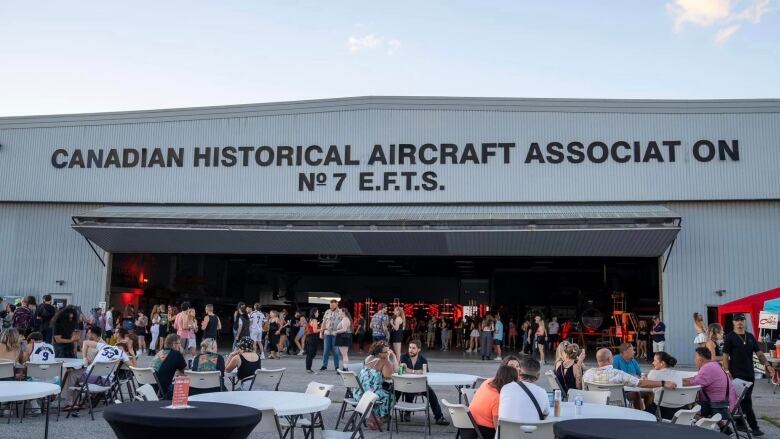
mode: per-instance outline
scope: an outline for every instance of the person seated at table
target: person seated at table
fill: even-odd
[[[682,385],[682,378],[678,372],[672,368],[677,364],[677,360],[666,352],[656,352],[653,357],[653,369],[648,372],[648,379],[656,381],[670,381],[675,383],[678,387]],[[655,405],[654,401],[660,394],[659,388],[652,394],[647,393],[643,394],[643,398],[648,411],[655,413]],[[678,409],[673,408],[661,407],[660,410],[662,419],[672,419]]]
[[[734,410],[737,401],[736,392],[731,380],[718,362],[713,360],[711,350],[706,347],[698,347],[695,351],[694,358],[698,373],[694,377],[683,379],[683,386],[697,385],[701,387],[698,394],[698,403],[701,408],[700,414],[704,417],[710,417],[716,414],[721,414],[723,420],[728,419],[728,412]],[[721,431],[729,435],[733,433],[725,420],[720,422]]]
[[[613,367],[618,370],[628,373],[637,377],[641,376],[642,372],[638,362],[635,358],[635,351],[633,345],[630,343],[622,343],[619,347],[619,355],[614,357],[613,362]]]
[[[503,386],[499,393],[499,418],[519,423],[526,422],[536,422],[545,419],[549,414],[549,398],[545,389],[535,384],[539,377],[541,366],[538,361],[528,356],[520,362],[520,380]]]
[[[625,386],[648,388],[664,387],[669,389],[673,389],[677,387],[676,383],[664,380],[658,381],[647,379],[642,379],[638,377],[617,369],[613,368],[613,353],[607,348],[603,348],[597,351],[596,358],[598,367],[588,369],[583,375],[583,383],[606,384],[621,384]],[[627,395],[632,395],[630,398],[635,408],[643,409],[642,401],[637,392],[628,392]]]
[[[40,364],[54,363],[56,358],[53,346],[43,340],[43,333],[35,331],[31,333],[27,338],[27,345],[23,354],[23,359],[25,363],[28,362]]]
[[[408,373],[415,374],[423,374],[428,365],[428,361],[421,353],[421,342],[418,340],[411,340],[408,345],[408,349],[407,353],[401,354],[400,363],[405,364]],[[449,425],[442,412],[436,393],[428,385],[427,390],[427,396],[430,402],[431,410],[434,415],[436,425]],[[406,402],[413,402],[416,395],[406,394],[404,398]],[[411,413],[405,411],[403,421],[409,421]]]
[[[177,371],[182,372],[187,368],[187,363],[181,353],[181,338],[175,333],[166,335],[164,343],[164,348],[157,353],[152,363],[152,366],[156,372],[162,389],[163,399],[172,399],[173,387],[172,382]]]
[[[556,361],[555,366],[554,373],[561,387],[561,390],[564,395],[567,395],[570,389],[577,389],[582,390],[583,363],[585,356],[585,351],[580,349],[577,344],[564,341],[558,346],[565,346],[563,350],[563,358]]]
[[[370,391],[376,393],[378,397],[372,411],[373,415],[379,417],[381,422],[387,421],[393,404],[394,399],[387,381],[391,379],[396,367],[390,359],[394,354],[385,340],[379,340],[372,345],[369,356],[366,361],[365,366],[359,373],[359,383],[362,386],[355,391],[355,398],[359,400],[363,393]],[[375,423],[371,428],[376,428]]]
[[[225,367],[225,360],[220,354],[216,353],[217,349],[217,343],[215,339],[211,338],[206,338],[201,343],[201,353],[194,358],[193,361],[192,370],[198,372],[206,372],[217,371],[221,372],[221,377],[224,377]],[[190,395],[195,394],[198,392],[206,392],[211,390],[209,389],[198,389],[190,388]],[[223,385],[223,390],[225,390]]]
[[[129,348],[128,354],[133,357],[135,357],[136,348],[138,344],[137,337],[134,336],[134,334],[131,334],[124,328],[121,327],[116,329],[114,333],[115,339],[115,344],[121,343],[125,343]]]
[[[87,339],[82,342],[82,348],[81,350],[85,363],[88,364],[92,362],[97,354],[97,346],[101,344],[109,344],[102,338],[102,330],[97,326],[92,326],[87,332]]]
[[[236,344],[236,349],[228,355],[228,362],[224,369],[227,373],[236,370],[236,377],[241,383],[241,390],[249,390],[251,384],[251,380],[243,381],[247,378],[254,376],[256,370],[261,369],[261,359],[254,349],[254,341],[249,337],[241,337]]]
[[[514,366],[506,365],[500,365],[496,373],[495,377],[487,380],[476,391],[469,405],[469,409],[480,432],[483,439],[493,439],[495,435],[498,424],[499,409],[500,401],[500,392],[503,387],[518,380],[518,371]],[[473,430],[460,430],[460,437],[463,439],[476,439],[477,435]],[[515,359],[518,363],[519,368],[519,360]]]
[[[23,355],[21,347],[21,338],[17,329],[12,328],[4,329],[0,335],[0,362],[14,362],[15,376],[1,379],[0,380],[9,381],[23,378],[23,368],[20,367],[23,362]]]
[[[108,344],[103,342],[96,346],[96,353],[92,361],[86,362],[87,366],[80,375],[80,377],[75,374],[71,374],[67,380],[65,388],[69,390],[78,383],[88,382],[90,384],[109,385],[112,376],[102,376],[90,374],[95,364],[104,363],[119,362],[113,373],[117,373],[121,363],[125,363],[135,367],[136,365],[135,359],[128,355],[128,346],[126,342],[118,343],[114,346]],[[83,406],[85,401],[75,401],[78,391],[64,391],[67,402],[63,410],[66,411],[76,411]],[[72,416],[78,416],[75,412]],[[74,377],[77,379],[70,379]]]

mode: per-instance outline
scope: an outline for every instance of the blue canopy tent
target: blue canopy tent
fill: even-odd
[[[780,298],[769,300],[768,300],[764,302],[764,306],[763,311],[775,313],[780,313]]]

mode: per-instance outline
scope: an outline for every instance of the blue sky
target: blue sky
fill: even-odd
[[[7,0],[0,3],[0,116],[113,111],[217,105],[371,95],[698,99],[737,98],[780,98],[780,0],[506,1],[233,1],[35,2]]]

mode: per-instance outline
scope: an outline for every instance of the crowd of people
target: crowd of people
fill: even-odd
[[[379,397],[373,413],[381,418],[389,415],[395,396],[386,384],[402,363],[409,373],[427,373],[429,366],[422,349],[462,349],[464,354],[479,353],[482,360],[494,359],[501,362],[493,378],[479,387],[469,408],[485,438],[494,435],[498,416],[523,422],[545,418],[548,408],[547,391],[536,385],[547,352],[553,352],[552,372],[564,393],[585,387],[586,382],[619,384],[642,388],[674,388],[684,385],[702,385],[699,397],[703,417],[733,409],[737,399],[733,378],[754,383],[753,354],[771,376],[774,372],[753,335],[746,331],[744,314],[733,314],[733,331],[726,334],[717,322],[706,326],[699,314],[694,314],[693,357],[699,371],[696,376],[683,380],[675,370],[677,360],[664,350],[666,327],[659,317],[640,322],[635,343],[621,343],[616,355],[606,347],[595,352],[595,364],[587,368],[585,347],[573,342],[568,321],[559,324],[555,316],[547,323],[541,315],[530,316],[518,325],[511,318],[506,326],[498,313],[452,322],[443,318],[416,319],[407,317],[402,308],[379,305],[369,320],[360,315],[356,319],[334,299],[323,313],[315,307],[306,314],[283,309],[264,312],[261,305],[239,303],[229,320],[232,336],[230,353],[224,356],[218,352],[223,323],[211,304],[204,307],[202,316],[186,301],[176,305],[155,304],[148,315],[128,304],[121,312],[112,305],[85,313],[75,306],[55,307],[47,294],[39,305],[33,296],[5,309],[1,315],[4,329],[0,333],[0,361],[15,362],[15,379],[25,380],[25,362],[48,362],[82,355],[86,366],[80,374],[70,374],[63,384],[66,411],[80,406],[71,387],[78,382],[101,378],[89,376],[92,364],[116,360],[134,367],[140,355],[150,355],[164,397],[171,397],[174,376],[183,370],[235,372],[239,390],[246,390],[262,360],[280,358],[283,354],[305,356],[305,372],[316,374],[313,362],[321,345],[324,353],[319,371],[327,370],[332,358],[333,370],[345,370],[356,347],[362,364],[359,377],[362,388],[357,392],[374,391]],[[629,392],[625,395],[634,408],[657,412],[652,392]],[[745,391],[741,407],[753,436],[761,436],[752,406],[752,386]],[[428,388],[428,396],[436,423],[447,424],[433,389]],[[652,351],[652,369],[644,374],[638,360]],[[669,418],[674,414],[660,407],[661,416]]]

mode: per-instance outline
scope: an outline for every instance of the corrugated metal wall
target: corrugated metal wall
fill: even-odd
[[[100,207],[100,205],[82,204],[65,205],[47,204],[22,204],[0,203],[0,296],[33,295],[39,298],[44,294],[72,294],[74,304],[92,308],[104,298],[105,270],[85,239],[70,227],[72,215],[83,211]],[[105,261],[107,257],[101,250],[97,249]],[[57,279],[66,282],[61,286],[56,284]]]
[[[691,363],[694,334],[691,314],[698,312],[706,315],[707,306],[714,306],[780,286],[780,201],[767,202],[670,203],[664,204],[681,215],[683,223],[663,277],[664,289],[664,318],[667,324],[668,351],[686,365]],[[714,293],[719,290],[727,291],[722,297]]]

